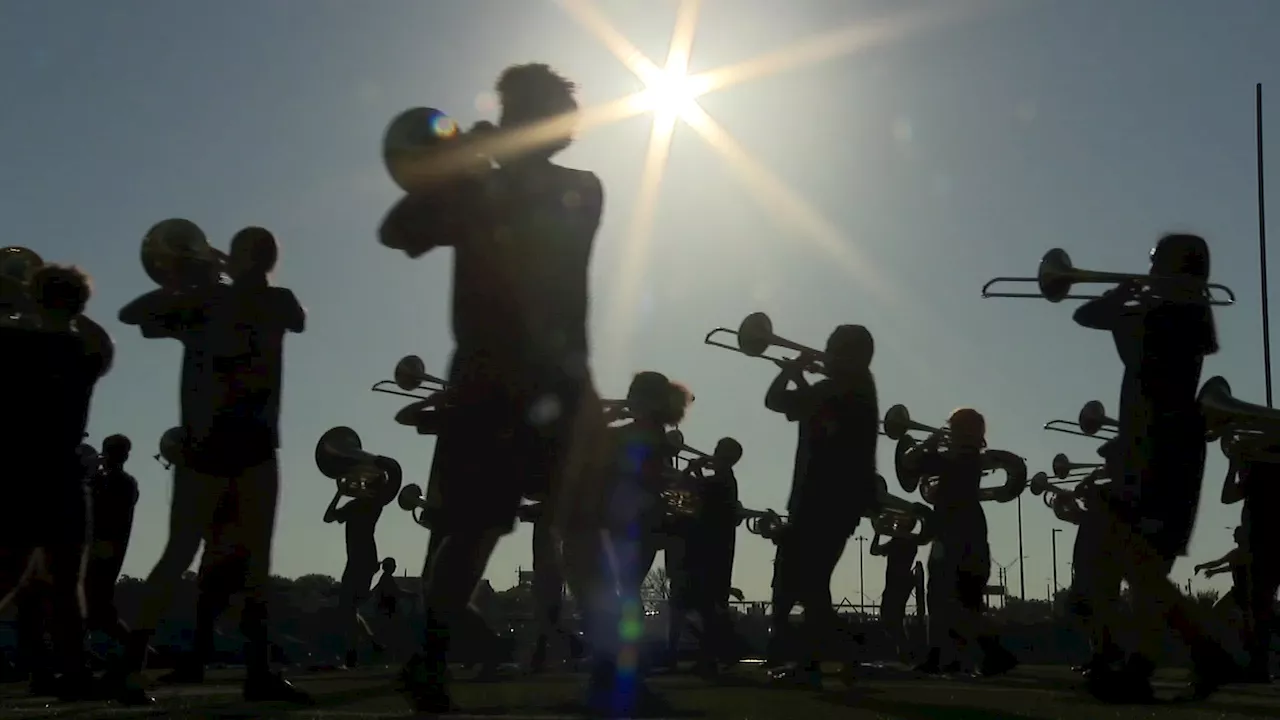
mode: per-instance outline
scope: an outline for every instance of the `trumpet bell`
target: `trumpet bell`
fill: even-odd
[[[461,136],[461,129],[456,121],[438,109],[426,107],[415,107],[402,112],[390,122],[383,135],[382,150],[384,166],[392,179],[402,190],[411,193],[421,188],[422,164],[444,143]]]
[[[911,421],[909,412],[905,405],[897,404],[887,410],[882,423],[882,428],[885,436],[893,440],[898,440],[907,434]]]
[[[152,281],[165,289],[175,289],[197,285],[217,283],[222,271],[222,256],[211,247],[203,230],[192,221],[180,218],[171,218],[160,222],[151,227],[144,236],[141,248],[141,259],[145,272]]]
[[[665,438],[668,445],[673,448],[678,449],[685,447],[685,440],[682,432],[678,429],[672,429],[666,433]]]
[[[910,493],[916,490],[920,482],[920,475],[915,466],[913,455],[917,444],[915,440],[909,436],[904,435],[899,438],[895,448],[894,457],[895,471],[903,491]]]
[[[1029,485],[1030,492],[1034,495],[1038,496],[1043,494],[1048,491],[1052,486],[1049,480],[1048,474],[1042,471],[1036,473],[1030,478]]]
[[[418,389],[427,375],[424,362],[418,355],[407,355],[397,362],[393,374],[393,380],[400,389],[407,392]]]
[[[185,434],[183,428],[179,426],[169,428],[163,433],[160,439],[158,448],[160,457],[171,466],[181,466],[182,452],[185,442]]]
[[[762,312],[755,312],[747,316],[740,325],[737,334],[739,348],[743,354],[753,357],[758,357],[763,355],[773,343],[774,337],[772,322],[768,315]]]

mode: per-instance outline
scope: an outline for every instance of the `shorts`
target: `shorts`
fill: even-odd
[[[438,512],[433,515],[432,528],[448,534],[460,531],[497,530],[506,534],[513,530],[522,498],[547,494],[554,475],[560,470],[571,443],[571,431],[585,385],[582,381],[556,377],[549,381],[500,383],[498,378],[475,379],[473,369],[458,366],[462,361],[456,358],[451,377],[463,377],[462,383],[450,385],[454,401],[447,424],[439,433],[432,466],[428,497]]]
[[[803,522],[790,525],[784,538],[779,541],[774,566],[774,591],[803,603],[805,599],[829,595],[831,577],[846,547],[851,532],[844,523],[822,522],[815,519],[810,522]]]

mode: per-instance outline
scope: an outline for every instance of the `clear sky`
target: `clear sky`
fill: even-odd
[[[1033,472],[1059,451],[1091,461],[1094,444],[1039,429],[1096,397],[1114,410],[1121,369],[1108,336],[1073,326],[1070,304],[980,298],[980,285],[994,275],[1030,275],[1046,249],[1063,246],[1081,268],[1141,272],[1157,235],[1173,229],[1203,233],[1215,250],[1214,279],[1235,288],[1241,302],[1217,313],[1223,351],[1209,362],[1205,375],[1225,374],[1240,398],[1263,401],[1256,229],[1253,92],[1257,81],[1280,99],[1280,5],[1266,0],[993,1],[706,0],[691,55],[694,73],[749,59],[841,28],[869,28],[859,50],[706,95],[700,104],[778,184],[770,189],[679,126],[655,207],[646,263],[625,260],[650,125],[647,115],[586,131],[561,161],[599,173],[608,196],[593,265],[593,338],[602,393],[617,396],[635,370],[656,368],[690,384],[698,397],[683,431],[692,444],[708,447],[727,433],[744,442],[740,495],[749,507],[784,506],[796,430],[761,406],[774,367],[702,345],[706,331],[767,310],[780,334],[818,346],[836,323],[865,323],[879,339],[875,366],[883,408],[904,402],[916,418],[936,424],[955,406],[972,405],[988,414],[990,443],[1030,457]],[[289,340],[283,418],[283,491],[274,555],[277,574],[341,573],[343,531],[320,521],[334,486],[313,468],[313,443],[331,425],[354,426],[371,450],[401,459],[410,481],[424,482],[433,444],[392,422],[397,399],[368,392],[405,353],[418,353],[442,373],[452,344],[447,323],[451,256],[444,251],[413,262],[376,244],[374,228],[399,193],[381,168],[380,137],[391,116],[414,104],[445,108],[465,124],[495,116],[490,87],[503,66],[546,61],[579,82],[586,105],[605,103],[641,87],[600,41],[554,2],[501,0],[340,2],[336,0],[43,2],[0,2],[0,208],[5,244],[27,245],[53,261],[81,263],[98,288],[90,310],[117,340],[116,364],[95,395],[90,440],[118,431],[132,436],[142,496],[125,573],[146,574],[164,541],[170,478],[150,457],[161,433],[177,421],[178,345],[144,340],[115,321],[119,307],[151,286],[139,263],[140,238],[151,224],[176,215],[196,221],[224,250],[233,231],[252,223],[273,229],[284,245],[278,282],[294,289],[309,310],[309,332]],[[1072,532],[1028,494],[1023,503],[1027,595],[1043,597],[1051,575],[1050,530],[1059,526],[1059,577],[1067,583]],[[675,0],[611,1],[596,6],[645,54],[662,63],[676,15]],[[1193,550],[1197,562],[1226,551],[1239,511],[1216,502],[1226,465],[1213,447]],[[392,505],[378,527],[379,550],[416,572],[427,535]],[[773,547],[741,531],[734,582],[753,598],[767,598]],[[530,561],[529,531],[522,529],[500,545],[487,576],[502,588]],[[994,559],[1003,565],[1018,560],[1015,507],[989,506]],[[857,600],[860,547],[855,541],[837,571],[834,594]],[[867,598],[879,596],[883,565],[866,558]],[[1268,133],[1280,143],[1280,102],[1271,99]],[[639,280],[638,303],[618,295],[625,277]],[[893,486],[890,443],[883,442],[880,465]],[[1275,177],[1269,205],[1279,213],[1280,176]]]

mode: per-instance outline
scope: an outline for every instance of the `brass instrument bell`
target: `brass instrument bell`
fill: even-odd
[[[1081,470],[1093,470],[1103,467],[1105,463],[1072,463],[1064,453],[1059,453],[1052,460],[1051,466],[1054,476],[1061,480],[1066,479],[1074,472]]]
[[[427,514],[427,503],[421,487],[415,484],[406,484],[399,492],[397,496],[397,504],[401,509],[410,513],[415,522],[421,526],[430,528],[430,523]]]
[[[1113,430],[1118,428],[1118,421],[1106,415],[1105,406],[1099,400],[1092,400],[1085,403],[1078,416],[1077,423],[1081,431],[1088,436],[1094,436],[1104,428]]]
[[[383,135],[382,154],[385,168],[394,182],[407,193],[420,192],[434,184],[455,179],[461,172],[481,170],[491,167],[491,161],[476,149],[469,152],[458,144],[458,140],[496,131],[492,123],[480,122],[469,132],[463,132],[457,122],[447,114],[435,108],[415,107],[402,112],[390,122]],[[452,155],[441,152],[452,146],[460,153]]]
[[[1240,400],[1232,396],[1230,384],[1223,376],[1215,376],[1205,381],[1198,394],[1198,401],[1209,437],[1216,438],[1228,432],[1250,432],[1271,435],[1280,435],[1280,411],[1260,405]]]
[[[170,428],[163,433],[158,444],[158,454],[154,457],[166,465],[166,469],[183,465],[183,448],[185,444],[185,431],[180,425]]]
[[[173,290],[217,284],[221,281],[228,257],[210,245],[203,230],[192,221],[180,218],[171,218],[160,222],[151,227],[144,236],[141,248],[141,260],[145,271],[149,278],[162,288]]]
[[[390,460],[363,450],[360,437],[352,428],[339,426],[326,431],[318,441],[315,450],[315,464],[322,474],[336,482],[338,492],[349,497],[367,499],[385,498],[388,502],[396,495],[389,485],[393,480],[381,464]]]
[[[443,380],[427,372],[425,368],[425,364],[421,357],[411,354],[400,359],[395,366],[393,373],[393,379],[398,388],[406,392],[416,390],[426,385],[437,391],[444,388],[446,384]]]

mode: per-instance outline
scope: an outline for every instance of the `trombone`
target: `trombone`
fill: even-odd
[[[997,277],[984,284],[981,295],[985,298],[1042,298],[1055,303],[1065,300],[1084,300],[1095,299],[1102,296],[1071,294],[1075,284],[1117,284],[1137,280],[1148,286],[1176,284],[1190,284],[1202,288],[1209,305],[1231,305],[1235,303],[1235,293],[1224,285],[1177,278],[1138,274],[1091,271],[1075,268],[1067,252],[1059,247],[1050,250],[1041,258],[1036,277],[1017,277],[1007,276]],[[993,292],[992,287],[1001,283],[1037,283],[1039,292]],[[1214,299],[1211,293],[1214,289],[1226,295],[1224,299]]]
[[[425,371],[425,362],[419,356],[410,354],[400,359],[395,366],[392,380],[380,380],[371,387],[370,391],[422,400],[430,398],[413,392],[420,390],[433,394],[447,390],[447,382]]]
[[[184,430],[180,425],[170,428],[163,433],[158,444],[158,453],[152,457],[166,470],[182,465],[182,450],[185,440]]]
[[[364,450],[358,433],[349,427],[337,426],[325,432],[317,442],[314,453],[316,466],[324,476],[334,480],[338,494],[354,498],[380,501],[384,506],[394,498],[399,490],[402,475],[398,463],[389,457],[377,455]]]
[[[1079,496],[1071,490],[1060,487],[1058,483],[1050,481],[1048,475],[1043,472],[1038,472],[1031,479],[1029,486],[1033,495],[1041,496],[1045,506],[1053,511],[1058,519],[1071,524],[1079,525],[1086,511]]]
[[[1118,421],[1106,415],[1105,407],[1101,401],[1091,400],[1084,404],[1077,418],[1077,424],[1083,434],[1090,437],[1097,436],[1099,432],[1105,430],[1113,434],[1118,431]]]
[[[774,334],[772,323],[768,315],[762,312],[755,312],[747,316],[735,331],[721,326],[709,331],[704,338],[704,343],[751,357],[757,357],[767,359],[777,363],[792,363],[803,362],[803,369],[814,374],[825,374],[825,353]],[[786,357],[765,355],[773,347],[789,350],[799,353],[797,357]],[[735,345],[714,338],[721,334],[736,337]]]

